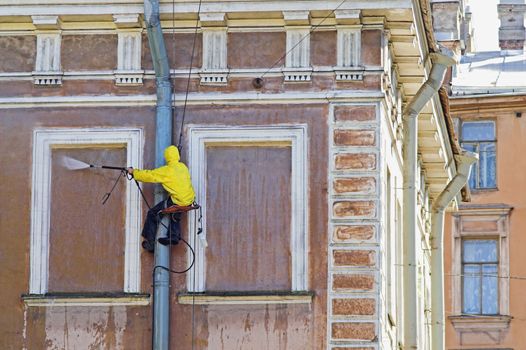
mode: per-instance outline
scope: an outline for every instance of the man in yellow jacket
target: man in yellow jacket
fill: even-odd
[[[128,172],[138,181],[150,183],[160,183],[169,195],[168,199],[157,204],[148,211],[142,234],[145,239],[142,244],[143,248],[151,252],[154,250],[156,233],[159,220],[159,212],[163,209],[172,205],[187,206],[192,204],[195,199],[195,193],[191,181],[189,171],[186,165],[180,162],[180,155],[177,147],[172,145],[165,149],[164,155],[167,165],[151,170],[144,170],[128,168]],[[176,220],[172,220],[170,230],[169,237],[159,239],[160,243],[166,245],[171,243],[176,245],[180,239],[179,215]]]

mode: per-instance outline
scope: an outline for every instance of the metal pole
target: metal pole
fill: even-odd
[[[152,60],[156,76],[157,95],[156,116],[156,132],[155,163],[156,167],[162,166],[164,162],[163,155],[164,149],[172,144],[172,122],[171,103],[172,91],[170,81],[170,70],[160,22],[159,9],[159,0],[144,0],[144,14]],[[166,269],[170,267],[169,246],[165,246],[156,242],[155,251],[155,261],[154,284],[155,290],[153,303],[154,307],[153,334],[152,349],[157,350],[168,350],[169,346],[170,312],[169,295],[170,274]],[[157,238],[166,236],[169,218],[163,218],[161,222],[167,226],[159,225]],[[157,203],[164,199],[165,195],[161,187],[157,186],[155,194],[155,202]]]
[[[164,267],[170,267],[170,261],[169,246],[161,245],[157,240],[155,248],[155,260],[154,285],[153,310],[154,319],[153,330],[153,344],[152,348],[155,350],[165,350],[169,349],[169,322],[170,324],[169,313],[170,309],[169,304],[170,278],[170,273]],[[157,237],[166,237],[168,232],[167,227],[169,227],[170,221],[169,215],[164,215],[157,229]],[[167,251],[161,253],[161,251]]]

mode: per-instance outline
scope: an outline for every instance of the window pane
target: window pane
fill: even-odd
[[[463,272],[463,313],[472,314],[481,314],[480,301],[480,297],[481,293],[480,286],[480,265],[464,265]]]
[[[463,122],[462,125],[462,141],[495,141],[495,126],[494,122]]]
[[[494,262],[498,261],[497,252],[497,240],[463,240],[463,262]]]
[[[482,266],[482,311],[483,314],[498,314],[498,268],[496,264],[486,264]]]
[[[492,188],[496,187],[496,172],[495,143],[480,143],[479,148],[479,177],[480,181],[479,188]]]
[[[471,189],[479,187],[477,186],[478,166],[478,162],[471,166],[471,169],[469,179],[469,186]],[[462,146],[465,150],[473,152],[478,153],[477,144],[471,143],[462,143]]]

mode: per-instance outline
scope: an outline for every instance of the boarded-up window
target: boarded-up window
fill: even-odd
[[[94,164],[107,164],[126,167],[126,148],[57,148],[52,150],[51,177],[51,194],[49,248],[49,292],[103,292],[122,291],[124,282],[125,212],[125,179],[120,180],[106,204],[101,204],[103,195],[110,190],[119,173],[115,171],[97,169],[69,170],[62,165],[62,159],[66,156]]]
[[[243,146],[210,146],[206,148],[206,169],[207,239],[209,245],[206,252],[207,265],[206,280],[207,290],[228,291],[281,290],[291,290],[291,222],[291,146],[252,146],[248,144]]]

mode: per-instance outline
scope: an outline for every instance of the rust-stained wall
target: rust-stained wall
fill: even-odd
[[[28,292],[29,270],[29,248],[33,132],[33,128],[76,127],[140,127],[144,129],[145,140],[152,140],[154,136],[154,107],[130,108],[107,108],[42,108],[2,110],[0,126],[0,161],[3,165],[0,177],[4,186],[0,186],[0,197],[8,200],[0,201],[0,238],[3,243],[0,247],[0,260],[4,273],[0,273],[0,285],[10,287],[1,289],[0,307],[4,316],[0,318],[0,348],[8,350],[31,349],[64,349],[63,343],[73,344],[83,338],[93,349],[100,349],[97,342],[108,338],[108,344],[115,342],[124,344],[123,349],[148,349],[140,344],[149,344],[150,310],[149,306],[122,307],[53,307],[48,309],[37,307],[25,308],[20,296]],[[102,210],[99,200],[109,189],[106,185],[98,188],[69,189],[63,198],[70,200],[70,213],[85,213],[84,222],[96,227]],[[142,291],[149,292],[151,283],[151,256],[142,253]],[[81,250],[81,244],[92,244],[103,239],[100,235],[92,240],[77,241],[76,234],[68,234],[69,243],[64,242],[63,248]],[[146,163],[152,161],[154,144],[150,142],[145,142],[144,154]],[[57,252],[56,263],[69,265],[69,251]],[[93,274],[101,272],[96,268],[87,267],[83,270]],[[64,224],[70,220],[66,215],[58,218]],[[109,214],[113,215],[118,205],[114,208],[107,208]],[[112,200],[118,201],[119,189]],[[89,218],[89,213],[96,214],[97,218]],[[108,270],[114,269],[113,263],[109,263]],[[112,237],[108,237],[109,242],[117,243]],[[83,247],[87,250],[103,248]],[[74,198],[77,193],[82,198]],[[94,205],[87,209],[86,204]],[[116,349],[108,345],[107,349]],[[149,192],[148,197],[151,202],[151,196]]]
[[[313,66],[336,66],[337,62],[336,61],[337,44],[336,42],[337,36],[336,31],[320,31],[318,32],[312,32],[310,37],[311,43],[311,62]]]
[[[112,70],[117,68],[117,35],[63,35],[61,45],[61,63],[63,71]]]
[[[1,340],[0,349],[21,349],[25,343],[28,348],[62,348],[65,341],[74,344],[81,339],[89,339],[91,348],[98,349],[101,344],[129,344],[123,347],[108,345],[108,349],[147,349],[150,343],[150,310],[149,306],[123,307],[64,307],[46,308],[30,307],[25,311],[20,295],[28,291],[30,193],[31,179],[32,130],[36,128],[53,127],[136,126],[145,128],[145,165],[153,165],[153,119],[154,107],[132,108],[45,108],[4,110],[0,127],[0,147],[5,150],[0,156],[0,161],[6,165],[2,173],[2,181],[9,184],[0,188],[0,197],[15,199],[0,203],[1,226],[0,237],[4,243],[0,248],[0,262],[8,273],[0,275],[0,284],[12,286],[2,292],[0,307],[10,318],[0,317]],[[238,346],[267,349],[322,348],[326,335],[326,240],[327,132],[327,105],[311,105],[307,108],[295,105],[253,106],[192,106],[187,110],[186,123],[194,124],[260,125],[290,123],[307,123],[309,128],[309,181],[311,185],[309,203],[309,244],[317,253],[309,255],[309,285],[315,296],[311,305],[249,305],[237,307],[213,306],[195,306],[196,349],[232,349]],[[177,305],[176,293],[186,290],[184,275],[172,277],[172,327],[174,348],[190,348],[192,329],[191,315],[192,305]],[[142,291],[150,293],[152,256],[142,253]],[[185,246],[179,245],[173,249],[173,267],[180,269],[186,265]],[[92,196],[91,205],[98,206],[101,195],[107,191],[107,187],[79,192],[79,196]],[[68,253],[56,255],[57,263],[68,263]],[[73,203],[81,210],[86,210],[87,201]],[[151,202],[152,185],[145,185],[146,194]],[[75,198],[75,193],[64,194],[66,199]],[[217,215],[230,216],[228,212],[222,212]],[[229,271],[236,276],[243,272]]]
[[[0,349],[62,349],[67,348],[148,349],[150,345],[151,306],[44,307],[24,307],[20,295],[28,292],[29,268],[29,246],[33,133],[34,128],[71,127],[139,127],[144,129],[144,165],[153,167],[155,107],[145,107],[84,107],[22,108],[2,110],[0,128],[0,164],[5,164],[0,176],[6,186],[0,187],[0,197],[12,200],[0,202],[0,264],[7,273],[0,275],[0,285],[11,287],[1,291],[0,308],[8,317],[0,317]],[[308,124],[309,237],[308,284],[314,295],[312,304],[216,306],[178,304],[177,293],[187,291],[185,275],[172,275],[171,313],[172,349],[190,349],[195,334],[195,349],[323,349],[327,341],[327,255],[328,225],[327,172],[329,167],[328,104],[304,104],[188,105],[185,124],[215,125],[249,125]],[[254,280],[244,279],[252,273],[242,260],[252,259],[254,249],[264,249],[258,269],[265,263],[272,269],[256,276],[259,289],[290,288],[290,258],[287,254],[288,237],[279,233],[289,231],[290,195],[289,180],[290,151],[286,148],[264,148],[256,150],[246,149],[233,155],[224,150],[211,150],[211,171],[240,175],[244,164],[236,164],[236,168],[221,169],[219,161],[233,159],[255,160],[257,180],[218,179],[219,191],[210,194],[211,226],[217,224],[221,233],[232,230],[221,219],[239,219],[236,234],[247,240],[234,257],[229,257],[209,268],[217,273],[208,281],[218,289],[251,289]],[[111,262],[111,256],[122,244],[123,196],[120,186],[103,209],[99,203],[111,179],[101,171],[69,178],[55,163],[52,171],[61,178],[53,182],[51,249],[50,258],[50,287],[52,291],[116,291],[122,282],[122,260]],[[0,85],[0,95],[6,97],[36,96],[40,97],[94,95],[155,95],[155,81],[147,77],[141,87],[117,87],[112,80],[64,80],[60,87],[35,87],[30,80],[19,80]],[[64,71],[112,70],[116,68],[117,35],[64,35],[62,39],[62,66]],[[229,67],[234,68],[269,68],[285,51],[285,32],[234,33],[229,33]],[[380,91],[380,74],[365,74],[363,81],[336,83],[333,76],[313,74],[311,83],[285,84],[282,77],[266,77],[261,93],[302,92],[320,92],[338,89]],[[0,47],[13,48],[20,44],[19,53],[0,65],[0,71],[32,71],[36,38],[28,36],[8,40],[0,36]],[[312,33],[312,65],[335,65],[336,32],[328,31]],[[193,38],[192,33],[166,34],[165,38],[170,61],[175,68],[188,67]],[[201,86],[198,79],[191,79],[190,92],[255,92],[251,77],[231,77],[226,87]],[[365,65],[380,65],[381,30],[367,30],[362,33],[362,58]],[[339,169],[376,167],[376,155],[342,154],[334,166]],[[334,278],[333,289],[345,292],[356,287],[374,291],[374,277],[357,275],[350,278]],[[341,241],[351,238],[369,239],[375,235],[373,226],[341,226],[334,231]],[[369,130],[353,130],[354,134],[338,132],[340,144],[369,146],[377,142]],[[72,152],[78,157],[95,162],[122,161],[122,154],[101,155],[96,152],[57,149],[53,155]],[[352,327],[335,324],[334,334],[357,334],[362,337],[374,337],[373,322],[364,322]],[[141,292],[151,292],[152,255],[143,252],[141,256],[142,270]],[[186,248],[180,243],[172,249],[172,267],[179,270],[187,266]],[[372,267],[375,260],[368,256],[341,256],[343,265],[350,261],[360,265],[366,259]],[[201,36],[197,35],[193,67],[200,67],[202,60]],[[152,69],[147,40],[143,37],[143,69]],[[176,78],[175,89],[179,94],[186,89],[186,78]],[[237,195],[230,201],[238,205],[225,208],[221,195]],[[182,111],[178,106],[174,135],[179,135],[179,123]],[[153,186],[145,183],[145,193],[151,204]],[[262,193],[266,191],[281,204],[275,207]],[[248,186],[230,194],[223,186]],[[343,188],[372,186],[366,183],[351,184],[345,181]],[[373,204],[365,202],[357,210],[374,211]],[[77,218],[77,227],[71,225],[71,218],[80,213],[85,214]],[[345,217],[354,207],[344,206],[341,211]],[[275,219],[264,224],[250,222],[269,218]],[[210,233],[209,240],[228,238]],[[73,269],[81,272],[67,280]],[[89,188],[75,188],[75,181]],[[232,266],[228,271],[221,269],[221,264]],[[242,51],[258,53],[253,55],[242,55]],[[271,168],[272,182],[268,175],[266,169]],[[110,231],[116,235],[107,238]]]
[[[195,305],[195,319],[196,349],[299,349],[303,348],[320,349],[325,346],[326,334],[327,224],[327,169],[328,165],[327,152],[327,121],[328,107],[322,104],[305,106],[292,105],[230,106],[190,106],[186,113],[187,124],[249,125],[284,124],[308,123],[309,137],[308,149],[309,159],[309,223],[309,245],[311,249],[309,256],[309,288],[315,295],[312,305],[271,305],[217,306]],[[191,349],[192,320],[191,316],[192,305],[177,305],[175,295],[173,299],[172,315],[174,338],[181,349]],[[173,250],[174,265],[181,269],[185,264],[184,247],[179,245]],[[185,291],[185,280],[183,276],[175,276],[172,281],[178,291]],[[221,211],[218,215],[222,215],[226,218],[236,214]],[[251,212],[249,217],[254,220],[261,212]],[[230,271],[238,276],[243,270],[239,272]]]
[[[526,148],[526,118],[516,118],[516,112],[522,112],[523,117],[526,113],[526,108],[524,104],[509,108],[505,108],[513,101],[521,101],[516,97],[510,97],[509,101],[503,100],[493,103],[488,100],[480,99],[485,105],[479,108],[476,99],[454,101],[452,108],[453,116],[459,117],[465,120],[476,120],[482,118],[496,121],[497,155],[497,190],[471,191],[471,204],[505,204],[513,207],[509,219],[509,256],[510,276],[526,278],[526,265],[524,257],[526,222],[526,185],[524,174],[526,170],[526,160],[519,152]],[[486,331],[464,335],[464,345],[459,335],[450,322],[446,322],[446,342],[447,348],[461,349],[484,348],[495,348],[526,349],[526,339],[523,334],[526,327],[526,312],[524,294],[525,280],[510,278],[509,283],[509,314],[512,318],[509,329],[506,329],[497,336]],[[452,218],[450,214],[445,217],[445,300],[446,318],[452,314],[452,247]],[[472,222],[466,229],[470,230],[493,231],[495,227],[487,226],[488,222]],[[456,113],[456,109],[465,111]]]
[[[361,57],[363,65],[380,66],[381,64],[381,55],[382,31],[378,30],[363,30],[361,36]]]
[[[169,62],[170,62],[172,67],[181,69],[190,67],[191,56],[194,43],[194,33],[166,33],[163,35]],[[153,70],[153,66],[148,39],[146,33],[142,37],[142,48],[141,52],[142,56],[142,68],[148,70]],[[198,33],[195,38],[195,43],[194,56],[192,62],[192,67],[201,67],[202,63],[202,34]]]
[[[29,36],[0,36],[0,72],[22,72],[34,70],[35,64],[36,37],[28,35]]]
[[[284,32],[256,32],[252,33],[229,33],[227,45],[228,59],[228,68],[270,68],[274,63],[276,67],[282,67],[285,62],[284,55],[286,51],[286,36]]]

